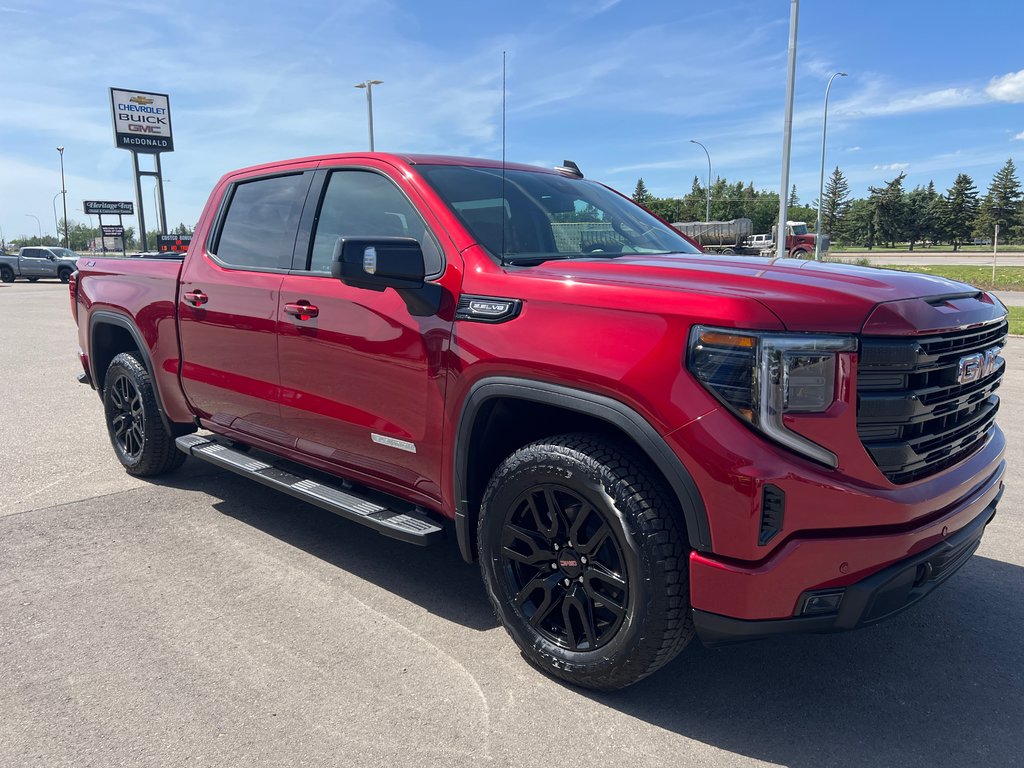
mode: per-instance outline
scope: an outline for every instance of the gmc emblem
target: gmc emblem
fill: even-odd
[[[1001,347],[994,347],[982,352],[960,358],[958,365],[957,384],[963,385],[977,381],[995,372],[998,364]]]

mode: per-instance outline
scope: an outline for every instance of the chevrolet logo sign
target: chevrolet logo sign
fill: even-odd
[[[148,105],[153,103],[155,101],[152,99],[144,96],[140,96],[136,95],[128,100],[138,105]]]
[[[958,363],[957,384],[961,385],[975,382],[995,372],[999,366],[1001,347],[994,347],[982,352],[960,358]]]

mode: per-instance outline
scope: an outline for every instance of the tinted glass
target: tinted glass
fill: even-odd
[[[440,251],[421,218],[404,194],[386,177],[370,171],[352,170],[331,173],[322,201],[310,258],[310,271],[329,272],[335,245],[340,237],[411,237],[419,242],[423,251],[427,276],[440,274],[442,264]]]
[[[420,165],[417,169],[448,204],[478,242],[495,256],[514,263],[554,258],[609,257],[631,254],[697,253],[697,249],[675,231],[629,200],[597,183],[550,173],[506,169],[503,181],[501,168]]]
[[[265,269],[286,268],[290,265],[299,219],[310,179],[301,174],[254,180],[239,184],[235,187],[221,231],[216,252],[218,259],[229,265]]]
[[[31,248],[25,250],[22,255],[26,258],[45,258],[47,255],[47,253],[41,249]]]

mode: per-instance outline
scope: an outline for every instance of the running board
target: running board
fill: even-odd
[[[414,511],[399,512],[382,505],[351,490],[342,490],[311,479],[302,477],[268,462],[231,448],[212,438],[191,434],[176,438],[177,448],[189,455],[256,481],[343,517],[367,526],[384,535],[417,545],[426,546],[442,538],[443,528],[425,515]]]

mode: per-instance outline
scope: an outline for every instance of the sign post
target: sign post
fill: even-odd
[[[85,200],[83,204],[83,211],[87,214],[96,214],[99,218],[99,224],[101,232],[101,250],[106,253],[106,236],[120,238],[122,255],[126,252],[126,246],[122,215],[134,215],[134,208],[133,203],[124,201],[91,201]],[[118,219],[118,225],[103,225],[103,215],[116,215]]]
[[[166,232],[166,218],[160,153],[174,150],[168,94],[153,93],[110,87],[110,94],[115,146],[132,151],[136,201],[141,244],[144,251],[148,249],[141,182],[141,176],[155,176],[159,194],[158,222],[161,232]],[[138,157],[140,153],[154,155],[154,170],[148,171],[140,169]]]

